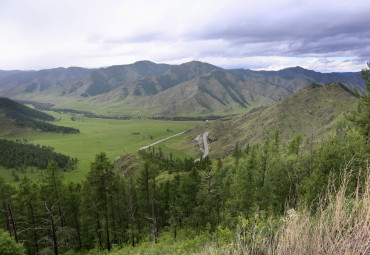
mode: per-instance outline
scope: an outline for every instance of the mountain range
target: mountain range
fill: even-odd
[[[243,69],[225,69],[206,63],[194,61],[178,65],[157,64],[149,61],[141,61],[128,65],[119,65],[96,69],[87,69],[78,67],[60,68],[36,71],[0,71],[0,95],[18,100],[25,100],[52,104],[57,108],[67,108],[94,112],[100,114],[118,116],[130,115],[183,116],[210,115],[224,115],[245,112],[258,107],[270,105],[288,96],[313,83],[323,85],[329,83],[338,82],[344,84],[351,89],[357,88],[361,92],[364,88],[364,82],[361,78],[361,73],[322,73],[304,69],[300,67],[289,68],[278,71],[255,71]]]

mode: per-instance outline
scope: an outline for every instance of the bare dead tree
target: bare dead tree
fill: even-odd
[[[7,205],[9,212],[11,220],[14,233],[14,235],[16,243],[19,243],[19,238],[17,232],[17,228],[14,216],[13,215],[12,209],[10,204],[8,203]]]

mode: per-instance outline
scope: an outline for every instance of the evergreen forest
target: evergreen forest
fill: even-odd
[[[45,132],[54,132],[59,133],[74,134],[79,133],[79,130],[71,127],[67,127],[55,125],[45,121],[55,121],[54,117],[50,115],[28,107],[10,99],[6,98],[0,98],[0,115],[3,119],[2,122],[9,120],[13,121],[17,126],[22,127],[30,127],[34,129],[38,129]],[[0,121],[0,125],[2,124]]]

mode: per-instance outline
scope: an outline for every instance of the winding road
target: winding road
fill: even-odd
[[[155,145],[159,143],[169,139],[183,134],[184,133],[186,132],[184,130],[183,132],[167,137],[156,142],[146,146],[140,148],[139,150],[143,150]]]
[[[201,158],[195,160],[194,162],[197,162],[206,157],[209,153],[209,147],[207,139],[208,137],[208,133],[210,132],[204,132],[202,137],[203,139],[204,153]]]

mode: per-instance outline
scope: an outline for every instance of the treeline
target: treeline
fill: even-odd
[[[124,120],[137,119],[145,119],[149,118],[157,120],[181,121],[204,121],[209,120],[228,119],[234,115],[221,116],[219,115],[197,116],[154,116],[150,117],[140,116],[123,116],[119,117],[117,116],[113,116],[99,115],[91,112],[85,111],[81,111],[73,109],[59,108],[51,108],[55,105],[44,103],[40,103],[29,101],[22,101],[23,103],[27,103],[31,104],[38,109],[42,110],[55,111],[53,112],[63,113],[80,114],[86,117],[92,118],[113,119],[120,119]]]
[[[30,127],[34,129],[38,129],[45,132],[53,132],[58,133],[73,134],[80,133],[80,130],[75,128],[70,127],[60,126],[52,124],[46,122],[28,118],[17,118],[15,123],[19,126],[24,127]]]
[[[181,121],[209,121],[207,120],[230,119],[233,115],[222,116],[216,115],[210,115],[206,116],[153,116],[152,119],[159,120],[164,120]]]
[[[53,106],[54,108],[54,104],[48,103],[44,103],[32,101],[24,100],[17,100],[19,103],[24,104],[28,104],[33,105],[36,109],[44,111],[49,111]]]
[[[54,117],[50,115],[30,108],[10,99],[6,98],[0,98],[0,109],[3,109],[8,117],[16,119],[27,119],[25,118],[38,119],[48,121],[52,121],[56,119]]]
[[[155,147],[151,147],[146,150],[141,150],[138,152],[144,162],[150,162],[150,164],[155,165],[162,171],[167,171],[171,174],[175,172],[187,172],[191,171],[194,167],[198,169],[203,169],[207,165],[212,164],[208,157],[201,161],[195,162],[193,158],[184,158],[186,159],[173,158],[172,153],[169,154],[169,156],[163,153],[162,149],[159,147],[156,151]]]
[[[77,158],[72,158],[63,154],[54,152],[54,148],[46,146],[27,144],[10,141],[11,140],[1,139],[0,142],[0,165],[9,168],[25,167],[31,166],[36,167],[40,169],[46,169],[48,164],[51,160],[55,161],[60,168],[67,170],[73,169],[77,162]]]
[[[85,111],[81,111],[72,109],[56,108],[50,108],[49,111],[54,111],[60,113],[64,113],[81,114],[86,117],[92,118],[111,119],[119,119],[123,120],[138,119],[150,119],[159,120],[180,121],[204,121],[209,120],[226,119],[231,117],[234,115],[220,116],[216,115],[202,116],[154,116],[150,117],[140,116],[119,116],[121,117],[116,116],[112,116],[100,115]]]
[[[72,134],[79,133],[79,130],[71,127],[67,127],[54,125],[44,121],[54,121],[55,119],[54,117],[48,114],[32,109],[12,100],[5,98],[0,98],[0,107],[5,113],[6,117],[16,120],[17,126],[25,126],[30,127],[35,129],[39,129],[43,131],[48,132],[67,133]]]
[[[92,118],[111,119],[120,119],[124,120],[135,119],[142,118],[140,117],[126,116],[118,117],[112,116],[98,115],[91,112],[75,110],[74,109],[56,108],[51,108],[48,110],[53,111],[60,113],[65,113],[80,114],[86,117]]]
[[[39,129],[46,132],[53,132],[58,133],[73,134],[80,133],[79,129],[74,128],[70,127],[61,126],[52,124],[46,122],[35,120],[25,120],[25,122],[29,122],[31,127],[37,129]]]

